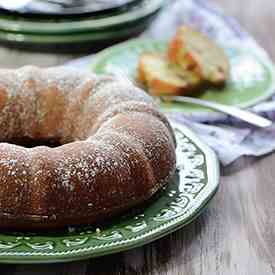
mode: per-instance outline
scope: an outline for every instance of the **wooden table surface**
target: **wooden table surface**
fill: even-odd
[[[126,252],[91,260],[70,263],[46,265],[0,265],[0,274],[30,275],[35,274],[47,275],[52,274],[72,275],[117,274],[189,274],[221,274],[225,275],[242,274],[275,274],[275,153],[260,159],[245,158],[238,161],[230,167],[222,171],[221,187],[208,208],[196,221],[184,228],[170,235],[143,247]],[[275,0],[215,0],[218,4],[224,8],[228,14],[235,16],[240,22],[259,42],[270,54],[275,61]],[[48,65],[61,64],[74,56],[31,53],[26,53],[8,49],[0,48],[0,67],[15,67],[27,64]]]

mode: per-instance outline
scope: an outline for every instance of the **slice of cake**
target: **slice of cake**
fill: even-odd
[[[183,75],[185,75],[187,71],[191,71],[195,73],[197,77],[206,81],[210,83],[208,84],[220,85],[224,83],[228,77],[229,73],[229,62],[225,52],[207,37],[203,34],[184,26],[179,28],[175,36],[172,40],[169,45],[168,52],[168,58],[170,62],[179,66],[180,68],[179,72]]]
[[[200,81],[199,81],[198,77],[191,72],[187,71],[179,73],[177,66],[171,65],[166,57],[156,53],[145,53],[140,56],[138,68],[138,81],[146,87],[150,94],[157,96],[164,95],[182,95],[187,93],[191,91],[196,87],[197,87]]]

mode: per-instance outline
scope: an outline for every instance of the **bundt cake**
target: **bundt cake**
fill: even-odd
[[[0,69],[0,229],[11,228],[18,230],[58,228],[71,225],[80,225],[98,222],[146,201],[166,183],[175,170],[175,140],[168,121],[159,111],[150,96],[132,85],[114,76],[97,76],[90,73],[61,67],[44,69],[29,66],[14,70]],[[43,145],[30,148],[19,145],[22,139],[52,141],[61,145],[53,147]]]

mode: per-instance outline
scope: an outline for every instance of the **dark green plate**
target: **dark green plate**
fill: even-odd
[[[9,33],[14,33],[22,35],[25,34],[44,35],[51,35],[74,34],[108,30],[108,31],[113,30],[119,31],[120,28],[126,28],[128,24],[132,25],[158,13],[158,12],[164,4],[164,0],[143,0],[132,8],[124,12],[103,17],[98,18],[92,17],[82,18],[78,20],[70,20],[65,21],[61,20],[45,21],[23,19],[19,17],[14,17],[0,16],[0,30]]]
[[[189,223],[201,213],[215,193],[219,184],[219,166],[215,154],[188,129],[176,123],[172,123],[175,133],[177,141],[177,167],[178,171],[170,182],[167,188],[159,193],[139,214],[133,215],[128,214],[117,218],[112,221],[107,225],[101,226],[99,230],[91,226],[85,228],[73,229],[57,233],[31,233],[9,232],[0,234],[0,262],[11,263],[38,263],[72,261],[114,253],[140,246],[162,237]]]
[[[84,33],[72,33],[56,35],[46,34],[28,34],[12,33],[0,30],[0,43],[9,47],[13,47],[28,50],[48,51],[68,53],[77,52],[96,52],[116,43],[140,35],[145,30],[155,17],[158,14],[151,14],[151,15],[135,22],[135,24],[130,24],[119,28],[119,30],[110,30],[92,31]]]
[[[50,18],[72,18],[77,17],[79,20],[79,17],[90,15],[104,14],[124,11],[133,5],[141,1],[142,0],[117,0],[119,1],[112,0],[82,1],[65,1],[61,2],[41,1],[42,0],[35,1],[31,1],[22,7],[23,6],[14,7],[14,5],[8,5],[0,4],[0,15],[4,14],[13,15],[29,18],[41,18],[41,17],[49,19]]]
[[[230,78],[227,82],[225,87],[221,89],[208,89],[196,97],[203,99],[229,105],[234,105],[240,107],[248,107],[268,98],[274,93],[275,86],[274,69],[273,64],[268,60],[247,49],[242,49],[241,46],[232,46],[225,49],[231,64],[231,71]],[[139,55],[144,52],[159,52],[163,53],[167,47],[167,42],[156,41],[143,39],[138,39],[120,44],[109,48],[97,54],[91,65],[91,69],[97,73],[110,73],[114,72],[118,69],[126,74],[130,79],[135,80]],[[166,110],[195,111],[206,110],[205,108],[187,104],[174,103],[162,105]]]

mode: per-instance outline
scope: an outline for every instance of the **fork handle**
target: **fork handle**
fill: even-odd
[[[272,121],[253,113],[236,107],[208,101],[196,98],[181,96],[165,96],[161,97],[166,101],[173,101],[177,102],[194,104],[199,105],[210,108],[211,109],[216,110],[234,117],[247,122],[253,125],[264,128],[272,125]]]

